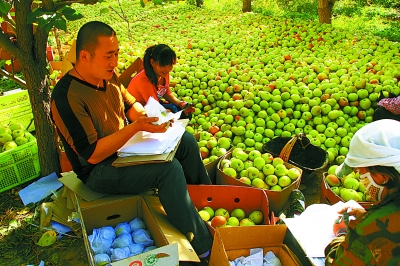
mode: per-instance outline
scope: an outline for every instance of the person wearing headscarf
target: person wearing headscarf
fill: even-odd
[[[356,218],[349,221],[346,227],[338,229],[337,224],[333,224],[338,236],[325,248],[325,265],[400,265],[400,259],[400,182],[400,122],[390,119],[384,119],[367,124],[355,133],[350,143],[349,152],[344,162],[336,169],[336,176],[342,178],[357,170],[366,189],[366,195],[379,203],[367,209],[361,208],[345,208],[338,213],[352,215]]]

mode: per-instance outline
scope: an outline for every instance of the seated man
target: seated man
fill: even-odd
[[[82,26],[78,33],[76,44],[76,63],[73,69],[64,75],[56,85],[52,94],[51,109],[51,115],[74,171],[77,175],[87,186],[96,191],[111,193],[127,193],[138,194],[157,187],[160,200],[171,223],[185,235],[190,236],[191,244],[199,257],[207,257],[212,245],[212,237],[206,225],[197,212],[188,194],[186,184],[212,184],[201,160],[197,143],[193,135],[185,132],[172,162],[139,165],[116,168],[111,165],[117,157],[117,150],[139,131],[161,133],[166,131],[166,123],[159,125],[152,124],[159,118],[147,117],[144,109],[126,89],[119,80],[115,72],[118,60],[119,46],[115,31],[109,26],[101,22],[91,21]]]

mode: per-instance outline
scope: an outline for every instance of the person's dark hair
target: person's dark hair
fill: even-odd
[[[143,61],[144,65],[144,68],[146,75],[150,80],[152,84],[157,87],[158,83],[157,75],[156,74],[150,62],[150,59],[152,59],[161,66],[163,66],[172,65],[176,63],[176,54],[168,45],[164,44],[160,44],[152,46],[151,46],[147,48],[145,52]]]
[[[116,32],[108,25],[102,22],[98,21],[92,21],[83,25],[78,32],[76,43],[76,59],[78,62],[79,58],[80,51],[84,50],[89,52],[92,57],[98,44],[98,38],[101,36],[116,36]]]
[[[400,173],[393,167],[381,166],[371,166],[366,168],[373,174],[375,173],[379,173],[389,178],[388,182],[383,186],[386,186],[388,188],[393,188],[399,186],[400,177]]]

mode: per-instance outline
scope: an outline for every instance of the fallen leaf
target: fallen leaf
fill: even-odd
[[[57,239],[57,235],[55,231],[51,231],[51,230],[44,233],[39,240],[37,244],[43,247],[52,245]]]

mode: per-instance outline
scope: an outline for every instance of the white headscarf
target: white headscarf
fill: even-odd
[[[343,176],[349,174],[352,170],[351,168],[359,167],[380,166],[394,167],[400,174],[400,122],[395,120],[387,119],[383,119],[368,124],[359,129],[354,135],[351,140],[348,153],[344,162],[336,171],[337,176]]]

